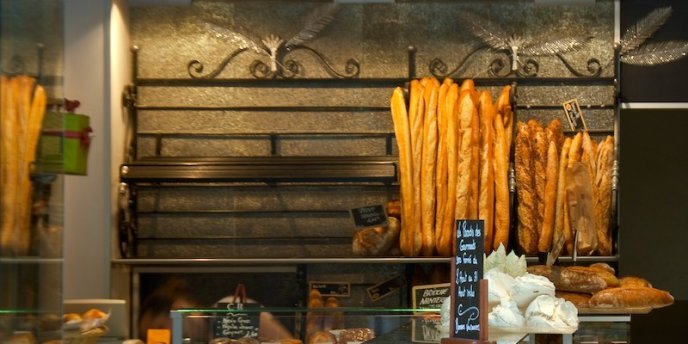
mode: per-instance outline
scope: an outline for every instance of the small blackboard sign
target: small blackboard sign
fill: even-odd
[[[355,227],[358,229],[380,226],[388,226],[388,221],[384,206],[382,205],[372,205],[368,206],[351,209],[350,212],[354,222]]]
[[[412,287],[412,304],[414,309],[439,309],[446,298],[450,296],[450,283],[441,283],[443,284],[421,285]]]
[[[400,289],[403,283],[401,277],[397,276],[384,281],[367,288],[367,292],[370,299],[374,302],[379,300],[387,296]]]
[[[241,312],[240,309],[259,309],[260,305],[256,303],[245,303],[241,304],[231,303],[218,303],[217,307],[221,309],[237,309],[237,312],[221,313],[220,317],[213,322],[213,333],[216,338],[222,338],[237,339],[247,337],[252,338],[256,338],[258,334],[260,319],[260,312]]]
[[[453,309],[452,337],[466,339],[480,339],[480,281],[483,277],[484,229],[484,220],[456,220],[456,255],[453,262],[454,272],[454,278],[452,288],[453,298],[452,309]]]
[[[428,314],[427,311],[423,312],[423,309],[431,309],[435,310],[440,309],[445,299],[451,295],[451,287],[450,283],[441,283],[443,284],[421,285],[412,287],[412,305],[415,310],[419,310],[414,313],[424,315],[420,317],[414,317],[412,320],[412,342],[431,343],[436,343],[440,341],[442,333],[441,328],[441,322],[439,313]]]
[[[563,103],[563,107],[571,129],[573,131],[582,131],[587,130],[587,125],[577,99],[573,99]]]
[[[321,296],[347,297],[350,297],[351,288],[349,282],[330,282],[314,281],[310,281],[310,290],[314,289],[318,290]]]

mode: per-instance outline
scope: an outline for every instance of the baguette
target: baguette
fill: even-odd
[[[507,250],[509,246],[510,218],[510,199],[508,181],[508,154],[504,152],[507,150],[506,136],[501,113],[496,113],[493,123],[495,131],[494,152],[494,166],[495,196],[494,225],[494,239],[492,247],[495,248],[502,244]]]
[[[512,107],[510,103],[511,91],[511,86],[506,84],[502,89],[497,99],[496,106],[498,114],[499,113],[502,115],[503,125],[505,132],[506,138],[505,136],[506,148],[505,146],[506,161],[508,162],[510,157],[511,147],[513,136],[514,124],[514,119]]]
[[[484,220],[484,252],[491,252],[494,239],[494,222],[495,188],[494,155],[494,133],[493,124],[496,112],[490,95],[487,91],[482,91],[479,101],[480,131],[479,188],[479,197],[478,218]]]
[[[539,252],[549,252],[551,248],[553,239],[555,211],[557,194],[558,172],[558,155],[555,140],[551,140],[549,144],[547,155],[545,184],[544,212],[538,245]]]
[[[471,151],[470,172],[469,179],[470,183],[469,196],[469,200],[467,212],[467,219],[478,219],[479,205],[479,195],[480,161],[480,122],[478,110],[478,101],[474,101],[471,122]],[[474,94],[478,97],[480,93],[476,92]]]
[[[625,288],[610,288],[594,293],[589,302],[591,307],[602,308],[646,308],[644,307],[659,308],[673,304],[674,300],[673,296],[667,291],[646,287],[629,287]]]
[[[571,269],[571,267],[549,266],[541,265],[528,266],[527,270],[529,273],[546,277],[555,285],[556,290],[562,291],[586,293],[594,293],[606,288],[607,286],[605,281],[593,271],[589,270],[583,270]]]
[[[552,120],[549,124],[546,129],[547,138],[548,142],[550,141],[554,141],[556,145],[558,151],[560,151],[565,139],[563,133],[562,124],[561,120],[557,118]]]
[[[582,140],[583,136],[581,132],[578,132],[573,138],[571,144],[569,148],[568,156],[567,167],[571,167],[574,164],[581,161],[581,150]]]
[[[453,232],[455,220],[456,190],[457,181],[458,149],[458,84],[452,84],[448,92],[446,102],[447,124],[446,140],[447,156],[447,192],[442,223],[440,229],[440,233],[436,235],[436,247],[437,251],[440,256],[452,256],[454,244],[452,240],[454,236]]]
[[[0,239],[0,251],[5,252],[12,252],[16,236],[15,231],[16,198],[18,181],[15,163],[18,159],[16,147],[16,105],[14,88],[16,88],[15,81],[2,75],[0,79],[0,86],[2,95],[0,100],[1,104],[0,110],[1,114],[0,123],[0,134],[2,138],[1,142],[0,155],[2,159],[0,163],[1,189],[2,204],[0,209],[2,212],[2,223]]]
[[[529,119],[528,124],[532,150],[534,175],[535,196],[535,226],[538,239],[541,235],[541,229],[544,216],[546,179],[546,170],[548,145],[545,131],[537,121]]]
[[[591,176],[595,181],[596,177],[597,167],[596,168],[597,152],[596,146],[593,142],[588,132],[586,130],[583,134],[582,141],[581,145],[583,150],[583,154],[588,158],[584,161],[587,165]]]
[[[436,191],[435,238],[435,246],[437,246],[437,236],[440,235],[447,195],[447,131],[447,94],[451,85],[451,79],[447,78],[441,85],[438,93],[437,110],[438,141],[437,146],[436,173]]]
[[[414,244],[413,257],[420,255],[422,247],[422,197],[421,186],[422,154],[423,131],[425,112],[425,107],[424,96],[426,89],[419,83],[411,90],[412,100],[414,92],[417,100],[415,103],[416,109],[410,112],[414,116],[410,116],[412,151],[412,167],[413,197],[412,201],[413,207],[412,236]]]
[[[536,195],[534,179],[533,159],[528,125],[519,121],[516,130],[515,163],[515,174],[517,186],[517,197],[518,203],[517,212],[518,216],[517,239],[518,247],[522,254],[531,255],[536,254],[538,237],[536,228],[537,224],[536,215]]]
[[[459,143],[457,173],[458,177],[456,188],[456,202],[454,214],[455,219],[467,219],[471,218],[469,213],[471,192],[471,174],[473,162],[473,153],[472,149],[473,137],[473,128],[474,113],[476,113],[476,109],[470,93],[466,91],[461,92],[458,104],[459,132]]]
[[[565,217],[565,211],[566,207],[565,200],[565,172],[568,161],[568,153],[572,139],[570,138],[566,138],[563,143],[561,148],[558,168],[557,187],[557,191],[555,209],[555,217],[553,238],[553,242],[555,243],[559,242],[560,238],[564,236],[566,244],[565,247],[568,252],[572,252],[573,248],[573,242],[572,233],[565,231],[564,221],[568,222],[568,217]]]
[[[412,230],[413,230],[412,223],[413,212],[412,201],[413,197],[412,176],[412,156],[409,121],[407,114],[403,92],[401,88],[397,87],[394,91],[391,100],[391,110],[393,118],[395,137],[398,145],[399,165],[399,175],[401,206],[401,219],[400,248],[403,254],[407,256],[413,256],[415,249]]]
[[[421,231],[422,235],[422,242],[420,254],[424,256],[433,256],[435,249],[435,189],[437,146],[437,99],[439,86],[432,83],[428,87],[426,92],[428,101],[425,114],[422,150],[422,161],[419,167],[421,170],[421,193],[422,211],[421,215],[422,223]]]
[[[597,234],[598,240],[598,251],[600,255],[612,255],[612,243],[610,229],[610,223],[612,196],[612,178],[614,158],[614,146],[613,137],[608,136],[601,146],[598,151],[597,171],[595,182],[595,187],[598,192],[598,195],[595,206],[595,215],[597,220],[598,228]]]

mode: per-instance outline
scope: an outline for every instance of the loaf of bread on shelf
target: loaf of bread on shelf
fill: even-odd
[[[590,300],[590,306],[598,308],[642,308],[646,307],[659,308],[673,304],[674,298],[670,293],[666,291],[648,287],[619,287],[615,288],[610,288],[594,293]]]
[[[620,285],[620,287],[628,288],[639,287],[652,287],[651,283],[647,280],[643,278],[634,276],[626,276],[619,279]]]
[[[354,232],[352,248],[354,254],[361,256],[379,256],[389,254],[390,250],[399,242],[400,228],[399,220],[394,217],[388,217],[388,226],[378,226],[359,230]]]
[[[328,331],[317,331],[308,335],[306,343],[309,344],[338,344],[337,339],[335,335]]]
[[[593,271],[577,269],[569,267],[538,265],[534,265],[527,268],[529,273],[547,277],[555,286],[557,290],[562,291],[589,293],[594,293],[607,287],[605,280]]]
[[[569,292],[563,291],[556,291],[555,294],[556,297],[562,298],[574,304],[578,308],[590,308],[589,302],[590,298],[591,298],[591,294],[587,293]]]
[[[435,225],[436,187],[435,183],[436,177],[437,144],[438,135],[437,120],[437,106],[439,85],[434,78],[434,82],[429,83],[425,90],[426,100],[426,112],[424,117],[423,138],[421,165],[417,167],[421,170],[421,228],[422,241],[420,254],[424,256],[432,256],[435,251]]]
[[[510,200],[508,180],[509,159],[507,139],[507,135],[505,130],[501,113],[497,113],[493,121],[494,127],[494,175],[495,187],[494,191],[495,195],[494,208],[494,237],[492,247],[497,248],[502,244],[505,248],[509,248],[510,220]]]
[[[620,283],[617,277],[612,273],[605,269],[599,268],[588,267],[580,266],[573,266],[567,268],[576,271],[588,271],[596,274],[605,281],[607,287],[618,287]]]

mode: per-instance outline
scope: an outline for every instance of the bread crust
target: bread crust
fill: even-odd
[[[529,131],[527,123],[518,122],[516,130],[515,157],[515,174],[517,186],[517,196],[518,202],[517,213],[518,217],[517,236],[517,242],[520,252],[527,255],[534,255],[537,251],[537,247],[538,237],[536,228],[537,224],[536,206],[537,198],[535,187],[533,161],[531,144]]]

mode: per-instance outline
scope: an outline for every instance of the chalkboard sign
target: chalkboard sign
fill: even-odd
[[[350,290],[351,290],[349,282],[330,282],[314,281],[310,281],[310,289],[317,289],[321,296],[349,297],[350,297]]]
[[[400,289],[403,283],[404,283],[401,277],[397,276],[384,281],[367,288],[367,292],[370,299],[374,302],[379,300],[387,296]]]
[[[260,305],[256,303],[243,303],[237,312],[223,313],[219,313],[221,316],[213,322],[213,333],[216,338],[222,338],[237,339],[246,337],[255,338],[258,336],[260,312],[241,312],[240,309],[259,309]],[[217,307],[223,309],[237,309],[237,303],[218,303]]]
[[[440,309],[445,299],[451,295],[451,287],[450,283],[441,283],[443,284],[421,285],[412,287],[412,304],[414,309],[418,310],[417,314],[423,314],[422,309]],[[436,343],[440,341],[442,335],[441,326],[441,322],[439,314],[432,316],[426,314],[421,317],[414,317],[412,320],[412,342],[429,343]]]
[[[453,262],[454,272],[454,278],[452,287],[453,297],[453,312],[452,337],[466,339],[480,339],[480,281],[483,277],[484,231],[484,220],[456,220],[456,255]]]
[[[384,206],[380,205],[373,205],[357,208],[351,209],[350,212],[354,221],[355,227],[359,229],[364,228],[379,226],[388,226],[388,221]]]
[[[582,131],[587,130],[587,126],[582,112],[578,103],[577,99],[573,99],[563,103],[563,107],[571,129],[573,131]]]
[[[439,309],[446,298],[450,296],[450,283],[441,283],[443,284],[421,285],[412,287],[412,304],[414,309]]]

